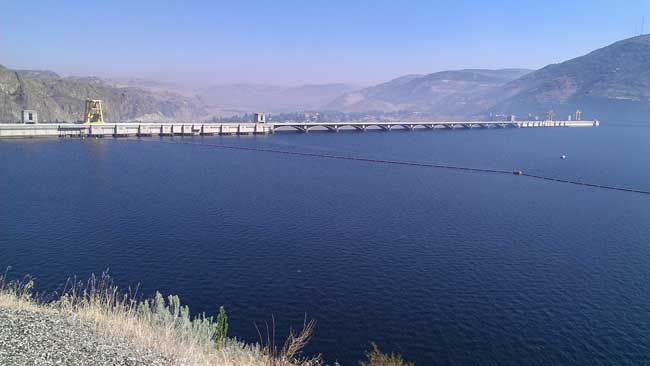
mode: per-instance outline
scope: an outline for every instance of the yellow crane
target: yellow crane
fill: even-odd
[[[96,125],[99,124],[104,124],[102,105],[102,101],[97,99],[86,99],[85,105],[84,120],[84,124]]]

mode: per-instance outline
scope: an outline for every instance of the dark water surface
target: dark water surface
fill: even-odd
[[[34,274],[41,290],[56,290],[72,275],[83,277],[109,268],[113,277],[124,286],[140,284],[141,292],[177,293],[194,311],[214,312],[223,303],[229,312],[232,333],[249,340],[258,339],[253,323],[276,318],[280,334],[299,324],[306,313],[319,321],[310,352],[323,352],[328,360],[354,366],[372,339],[387,350],[399,351],[418,365],[638,365],[650,363],[650,196],[568,185],[521,177],[228,150],[198,145],[104,139],[96,140],[0,140],[0,268],[12,267],[12,275]],[[525,129],[401,132],[281,133],[270,136],[167,138],[162,141],[222,144],[505,169],[650,190],[650,128],[604,126],[584,129]]]

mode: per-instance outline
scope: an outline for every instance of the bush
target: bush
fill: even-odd
[[[129,292],[121,292],[105,272],[101,277],[92,276],[86,283],[70,280],[63,291],[50,301],[45,302],[32,294],[33,282],[28,276],[22,281],[6,282],[6,275],[0,275],[0,305],[16,307],[24,306],[36,311],[52,311],[71,316],[94,327],[98,337],[125,339],[136,346],[158,352],[170,360],[170,364],[189,366],[217,365],[222,366],[317,366],[321,364],[320,354],[314,357],[303,357],[301,352],[312,334],[314,322],[307,322],[305,328],[298,334],[290,333],[283,348],[278,349],[268,344],[248,344],[228,336],[228,318],[222,305],[216,318],[208,317],[203,313],[192,316],[189,307],[182,304],[178,296],[172,295],[165,297],[157,291],[153,298],[140,299]]]
[[[360,366],[412,366],[415,365],[411,362],[405,361],[400,354],[393,353],[389,354],[382,353],[376,343],[371,342],[372,349],[366,353],[366,360],[361,361],[359,362]]]
[[[217,317],[216,328],[216,335],[215,340],[218,347],[222,346],[227,338],[228,328],[227,316],[225,310],[224,306],[221,306]]]

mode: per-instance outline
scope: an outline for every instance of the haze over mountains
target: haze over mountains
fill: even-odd
[[[218,112],[222,115],[241,114],[257,111],[262,111],[274,113],[317,110],[342,94],[354,90],[355,86],[340,83],[338,84],[306,85],[295,87],[287,87],[271,85],[245,84],[216,85],[198,88],[196,92],[205,104],[211,106],[213,111]]]
[[[116,87],[133,87],[143,89],[155,93],[164,92],[177,93],[189,98],[194,98],[208,111],[211,116],[226,116],[249,113],[253,111],[263,111],[271,113],[277,113],[310,110],[317,110],[337,97],[344,93],[357,89],[355,86],[341,83],[337,84],[304,85],[291,87],[275,85],[255,84],[225,84],[203,85],[183,85],[176,83],[168,83],[144,79],[132,78],[130,79],[108,79],[107,82]]]
[[[521,69],[482,70],[476,69],[438,72],[426,75],[408,75],[374,86],[361,89],[345,84],[311,85],[292,87],[247,84],[195,86],[172,84],[140,79],[102,80],[95,78],[61,77],[52,71],[15,71],[0,66],[0,122],[16,122],[22,109],[36,109],[42,121],[75,121],[80,120],[85,97],[104,99],[107,121],[204,120],[259,111],[274,113],[312,111],[348,112],[350,118],[380,115],[438,120],[483,119],[495,114],[514,114],[523,119],[529,116],[544,116],[547,111],[554,110],[557,118],[562,118],[578,109],[583,109],[585,118],[596,118],[610,122],[646,122],[650,120],[650,34],[624,40],[563,63],[550,65],[536,71]]]
[[[348,112],[358,112],[371,111],[394,112],[404,111],[417,112],[438,118],[448,118],[467,117],[476,111],[485,109],[483,98],[493,93],[495,89],[532,71],[524,69],[504,69],[502,70],[464,70],[439,72],[426,75],[407,75],[382,84],[343,95],[327,105],[326,109]]]
[[[259,111],[274,113],[317,109],[343,93],[353,90],[354,87],[343,84],[309,85],[298,87],[287,87],[247,84],[233,85],[219,85],[196,87],[135,78],[122,80],[116,79],[103,80],[92,77],[62,77],[51,71],[13,70],[0,66],[0,122],[15,122],[20,120],[21,109],[32,109],[38,111],[40,122],[76,122],[82,118],[85,98],[95,98],[103,100],[106,120],[123,122],[134,121],[201,120],[212,119],[219,116],[228,116]]]

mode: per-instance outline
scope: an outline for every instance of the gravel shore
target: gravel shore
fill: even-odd
[[[30,307],[26,308],[18,308],[4,307],[0,305],[0,366],[39,366],[44,365],[87,366],[131,366],[150,365],[154,366],[173,365],[161,355],[131,344],[127,340],[113,339],[108,339],[100,334],[89,325],[85,324],[75,317]]]

